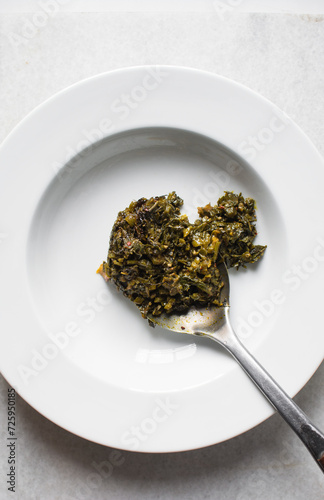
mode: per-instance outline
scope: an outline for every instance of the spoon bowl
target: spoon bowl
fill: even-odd
[[[211,306],[213,307],[199,308],[193,307],[185,314],[162,314],[159,316],[147,315],[150,322],[163,328],[181,333],[189,334],[198,336],[202,336],[210,334],[220,330],[227,320],[226,310],[229,306],[229,300],[230,290],[229,279],[227,269],[224,263],[222,263],[217,265],[221,274],[223,285],[221,289],[219,300],[225,306],[221,307]]]

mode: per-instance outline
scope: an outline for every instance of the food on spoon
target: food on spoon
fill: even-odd
[[[112,229],[107,260],[99,267],[98,271],[106,281],[113,281],[123,294],[138,306],[144,318],[149,314],[157,317],[163,313],[185,312],[192,306],[220,306],[220,292],[223,285],[216,263],[225,261],[228,267],[246,267],[246,263],[254,263],[264,254],[266,246],[252,244],[257,232],[254,224],[256,220],[254,200],[226,191],[215,206],[208,205],[198,208],[199,217],[194,223],[190,223],[186,215],[182,215],[180,211],[184,201],[173,191],[170,195],[139,199],[131,203],[129,207],[119,213]]]

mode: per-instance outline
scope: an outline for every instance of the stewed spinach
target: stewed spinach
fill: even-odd
[[[184,312],[193,305],[197,307],[204,306],[220,305],[219,295],[223,285],[217,265],[224,260],[228,267],[238,268],[257,261],[264,253],[266,246],[257,245],[253,243],[257,233],[255,225],[256,219],[254,199],[226,191],[215,206],[208,205],[198,208],[199,217],[194,223],[190,223],[186,215],[180,214],[183,201],[174,191],[167,195],[140,199],[131,203],[128,208],[119,212],[111,232],[107,261],[103,262],[98,271],[106,280],[113,281],[124,294],[138,306],[144,318],[149,314],[158,316],[163,313]]]

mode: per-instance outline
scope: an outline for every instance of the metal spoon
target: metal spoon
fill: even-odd
[[[308,449],[320,468],[324,473],[324,434],[316,428],[304,413],[247,350],[239,340],[230,324],[229,317],[229,281],[227,269],[224,264],[220,264],[219,269],[224,283],[220,299],[225,306],[202,309],[192,309],[185,315],[163,315],[156,317],[150,315],[148,320],[166,329],[188,334],[206,337],[219,343],[230,353],[241,366],[264,395],[295,432]]]

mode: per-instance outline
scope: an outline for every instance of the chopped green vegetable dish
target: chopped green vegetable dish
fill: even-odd
[[[254,200],[226,191],[215,206],[208,205],[198,208],[199,217],[194,223],[190,223],[186,215],[182,215],[180,211],[183,201],[174,191],[168,196],[158,196],[148,199],[142,198],[131,203],[129,207],[119,213],[111,232],[107,262],[103,262],[98,271],[107,281],[112,280],[123,293],[139,307],[144,318],[148,315],[158,316],[164,313],[184,312],[193,305],[197,307],[204,306],[221,305],[219,297],[223,283],[216,263],[225,261],[228,267],[238,268],[257,261],[264,253],[266,246],[252,244],[257,232],[254,224],[256,220]]]

